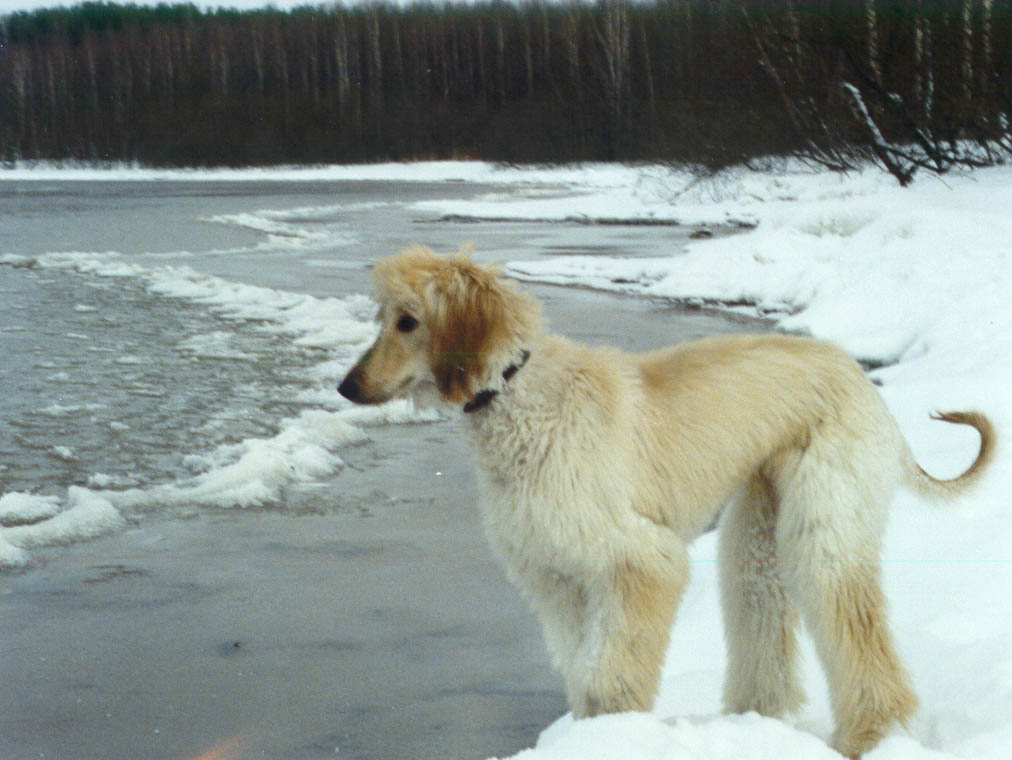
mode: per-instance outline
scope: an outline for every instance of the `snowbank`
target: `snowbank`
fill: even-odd
[[[681,718],[660,721],[647,714],[616,715],[575,722],[568,715],[544,732],[536,748],[515,755],[516,760],[608,760],[619,756],[639,760],[768,760],[787,758],[803,758],[807,760],[830,760],[841,757],[813,736],[793,731],[782,722],[752,714],[740,716]],[[622,748],[622,755],[615,754],[617,746]]]
[[[512,166],[480,162],[456,161],[412,162],[376,164],[204,169],[156,169],[127,164],[113,164],[103,165],[67,163],[21,163],[8,167],[0,167],[0,181],[150,181],[159,180],[205,182],[247,182],[251,181],[306,182],[329,181],[468,182],[472,183],[594,186],[624,187],[646,175],[667,174],[667,169],[652,167],[639,169],[610,164],[589,164],[560,168]]]

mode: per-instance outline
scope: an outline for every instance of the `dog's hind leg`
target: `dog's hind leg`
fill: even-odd
[[[719,568],[722,606],[728,655],[728,667],[724,689],[724,708],[727,712],[740,713],[753,710],[763,715],[778,717],[797,711],[805,699],[797,674],[798,654],[796,636],[799,617],[787,597],[776,552],[775,531],[777,512],[776,496],[768,479],[757,473],[743,487],[741,491],[727,506],[721,518],[719,541]]]
[[[831,744],[846,757],[857,758],[874,747],[895,723],[905,724],[917,709],[917,700],[894,646],[886,621],[886,601],[882,590],[879,557],[887,507],[893,490],[884,457],[859,463],[860,453],[855,445],[847,462],[821,463],[813,455],[803,458],[781,497],[781,513],[777,528],[778,552],[787,575],[789,591],[798,600],[827,676],[837,729]]]
[[[877,745],[894,723],[905,725],[917,709],[917,699],[909,683],[909,678],[895,651],[885,618],[885,605],[877,565],[851,569],[832,581],[833,589],[827,589],[829,597],[811,625],[814,631],[820,656],[827,669],[837,727],[831,745],[847,757],[857,758]]]
[[[579,686],[575,691],[583,696],[572,706],[576,717],[587,717],[599,714],[650,710],[656,696],[674,615],[688,577],[688,556],[680,541],[674,540],[669,548],[658,552],[656,557],[641,557],[617,564],[591,584],[597,588],[589,593],[588,617],[584,640],[579,655],[584,660],[577,675]]]

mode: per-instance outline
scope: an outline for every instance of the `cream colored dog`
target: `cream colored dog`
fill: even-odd
[[[531,599],[576,717],[650,708],[656,694],[670,629],[689,574],[686,547],[721,511],[720,572],[729,662],[724,698],[726,710],[780,716],[800,708],[803,698],[798,679],[796,633],[801,615],[813,636],[828,678],[837,726],[833,747],[855,758],[876,745],[893,723],[906,723],[918,706],[889,634],[878,560],[890,499],[902,483],[929,497],[951,495],[976,479],[992,455],[995,437],[988,419],[977,413],[947,413],[936,419],[975,427],[981,436],[980,454],[966,473],[952,481],[937,481],[919,468],[881,398],[855,361],[828,343],[779,335],[723,337],[684,344],[642,355],[579,345],[542,331],[539,304],[493,270],[462,256],[444,258],[418,246],[376,264],[375,276],[381,334],[340,385],[341,394],[361,404],[435,391],[445,401],[461,405],[475,451],[486,532],[510,577]]]

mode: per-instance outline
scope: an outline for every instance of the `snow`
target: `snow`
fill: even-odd
[[[615,757],[634,758],[641,760],[776,760],[791,757],[813,760],[830,760],[841,757],[814,736],[794,732],[782,722],[754,714],[722,717],[711,716],[660,720],[645,714],[607,716],[575,722],[568,715],[543,732],[537,748],[515,754],[516,760],[608,760]],[[623,754],[615,753],[619,746]]]
[[[38,520],[27,524],[3,528],[0,532],[0,562],[16,565],[23,564],[26,559],[24,549],[73,542],[98,536],[122,528],[126,522],[118,511],[106,500],[84,488],[73,486],[68,489],[66,504],[57,515],[47,508],[53,502],[46,497],[33,497],[29,494],[8,494],[0,499],[0,507],[6,502],[11,509],[11,516],[25,521]]]
[[[250,168],[188,169],[154,169],[125,164],[111,164],[97,168],[90,164],[21,163],[0,169],[0,178],[10,181],[146,181],[157,180],[207,182],[249,181],[308,182],[362,181],[512,183],[593,185],[599,187],[630,176],[630,170],[625,167],[609,164],[593,164],[563,169],[511,166],[469,161],[423,161],[406,163],[368,164],[342,166],[334,165]],[[646,172],[666,171],[644,168]]]
[[[59,501],[56,497],[48,496],[41,496],[16,492],[11,492],[0,497],[0,524],[8,525],[34,522],[54,516],[59,513]]]
[[[921,699],[921,709],[908,731],[898,730],[867,756],[871,760],[1005,760],[1012,755],[1012,558],[1012,463],[1003,446],[1012,424],[1012,168],[998,168],[937,178],[923,175],[906,189],[874,169],[840,176],[787,165],[756,173],[736,170],[701,180],[667,167],[588,166],[557,170],[449,163],[203,172],[24,167],[0,173],[3,179],[341,180],[464,181],[514,186],[473,200],[418,203],[428,212],[491,219],[635,219],[711,225],[747,223],[755,228],[737,235],[697,241],[665,258],[549,257],[509,263],[508,272],[519,278],[744,308],[774,316],[782,327],[837,342],[876,369],[872,374],[925,469],[949,478],[972,462],[978,444],[974,432],[929,420],[931,410],[980,409],[992,418],[1000,436],[999,456],[978,489],[951,505],[930,505],[904,493],[894,501],[882,567],[896,642]],[[705,536],[692,547],[693,580],[679,611],[657,705],[652,713],[609,716],[575,722],[567,716],[546,728],[535,746],[514,756],[521,760],[594,759],[839,757],[823,744],[833,729],[823,677],[806,643],[804,680],[810,703],[795,720],[720,715],[720,689],[724,670],[713,536]],[[30,547],[115,528],[128,504],[176,499],[225,506],[261,503],[294,477],[312,478],[341,466],[336,451],[360,434],[360,425],[419,419],[412,409],[350,410],[323,382],[304,399],[322,407],[288,421],[274,438],[248,441],[208,454],[193,482],[124,492],[71,488],[58,515],[52,498],[8,493],[0,501],[0,564],[22,564]],[[307,346],[327,348],[331,356],[317,368],[321,378],[333,378],[372,336],[368,299],[322,300],[223,281],[180,268],[144,269],[112,254],[52,254],[33,263],[109,276],[140,276],[153,291],[202,303],[226,318],[250,318]],[[189,345],[192,351],[228,351],[227,342],[212,334]],[[73,414],[79,410],[52,407],[51,414]]]
[[[203,471],[190,482],[167,484],[122,491],[100,491],[99,495],[122,509],[142,510],[170,506],[203,506],[224,508],[259,506],[276,501],[282,488],[291,482],[310,482],[342,467],[341,459],[334,453],[339,446],[364,440],[362,432],[342,419],[339,413],[320,410],[303,411],[297,418],[286,421],[276,436],[260,439],[247,439],[237,444],[225,445],[206,456],[190,455],[189,464],[199,466]]]

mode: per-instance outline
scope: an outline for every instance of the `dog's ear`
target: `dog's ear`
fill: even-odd
[[[429,306],[430,350],[430,367],[441,395],[450,402],[465,402],[473,399],[485,377],[492,357],[499,352],[507,354],[515,350],[538,321],[537,305],[518,293],[512,283],[501,280],[496,270],[480,266],[463,257],[448,260],[445,268],[430,282],[426,300]]]

